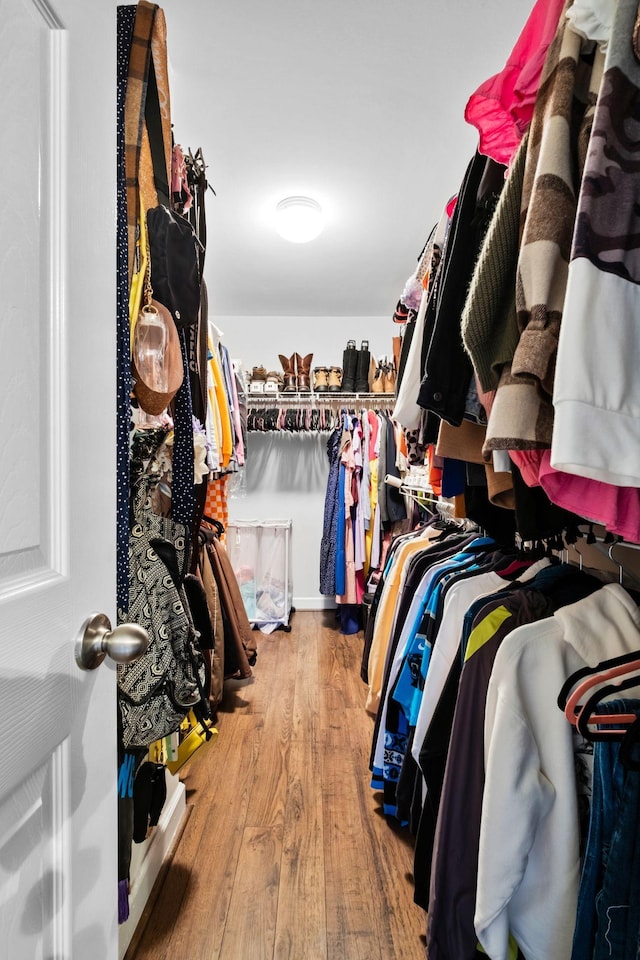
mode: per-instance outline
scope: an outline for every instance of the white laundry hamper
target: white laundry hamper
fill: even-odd
[[[228,520],[225,544],[238,581],[248,619],[253,626],[268,631],[274,629],[291,630],[290,617],[294,610],[292,603],[291,543],[292,520]]]

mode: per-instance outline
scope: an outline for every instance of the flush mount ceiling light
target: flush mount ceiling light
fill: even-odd
[[[322,231],[324,223],[322,210],[318,202],[311,198],[298,196],[285,198],[277,204],[275,214],[275,223],[276,229],[280,236],[293,243],[304,243],[315,239]]]

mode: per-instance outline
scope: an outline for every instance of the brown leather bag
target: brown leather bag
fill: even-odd
[[[215,710],[220,704],[223,694],[224,668],[224,629],[218,590],[207,551],[204,545],[200,547],[197,573],[205,592],[213,633],[213,647],[208,651],[211,665],[211,681],[209,701],[211,709]]]
[[[217,587],[220,600],[224,627],[225,663],[224,678],[249,678],[252,674],[251,666],[256,662],[257,648],[255,636],[247,616],[239,586],[225,547],[212,530],[203,524],[201,529]]]

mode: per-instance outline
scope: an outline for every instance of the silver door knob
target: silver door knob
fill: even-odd
[[[106,615],[99,613],[94,613],[86,620],[78,635],[75,648],[76,662],[81,669],[92,670],[98,667],[107,655],[119,663],[128,663],[137,659],[147,650],[150,640],[147,630],[135,623],[123,624],[112,630],[110,621]]]

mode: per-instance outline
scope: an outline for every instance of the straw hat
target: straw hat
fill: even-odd
[[[136,359],[139,355],[140,340],[139,335],[140,325],[136,324],[134,335],[132,359],[132,371],[134,379],[134,393],[141,407],[147,414],[159,416],[167,407],[179,389],[183,381],[184,373],[182,353],[177,329],[169,310],[156,300],[152,300],[151,304],[166,327],[166,345],[164,357],[164,364],[167,374],[167,392],[160,392],[151,384],[145,382],[139,373],[136,364]]]

